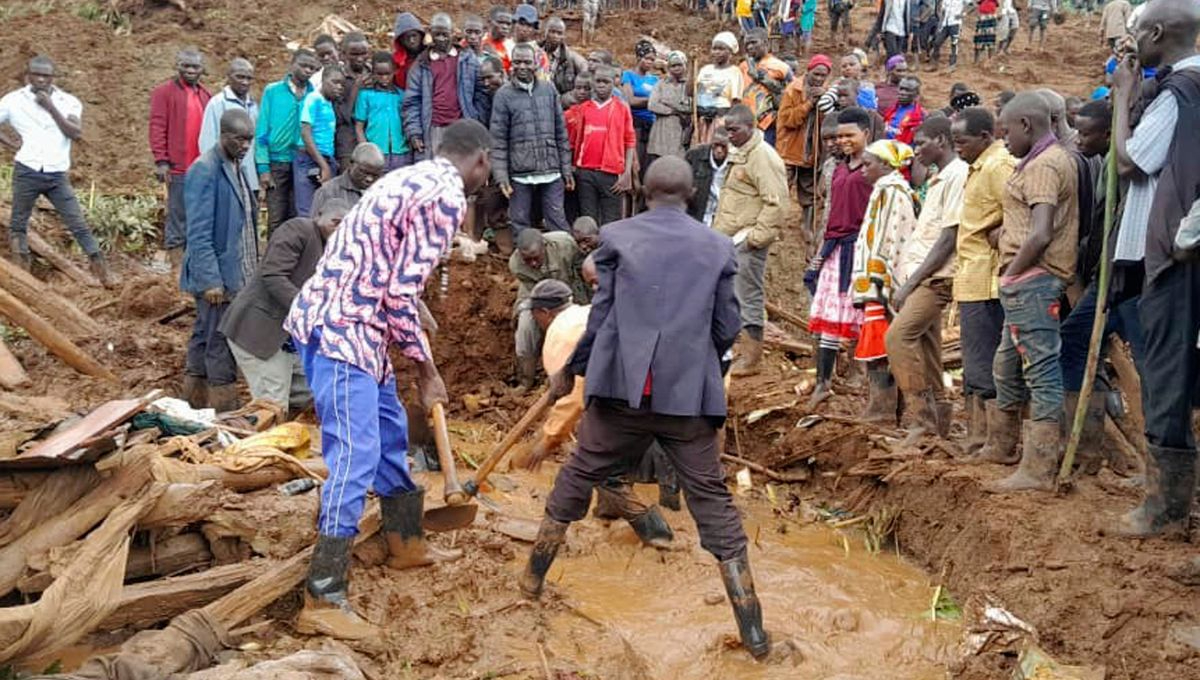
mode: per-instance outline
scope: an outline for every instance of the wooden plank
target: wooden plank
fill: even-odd
[[[28,385],[30,380],[24,368],[2,339],[0,339],[0,387],[10,390]]]
[[[55,268],[70,278],[82,284],[93,287],[101,287],[100,283],[94,276],[75,265],[56,248],[31,229],[28,232],[28,241],[31,251],[46,260]]]
[[[72,340],[6,290],[0,288],[0,312],[11,321],[24,329],[35,339],[70,366],[84,374],[119,383],[115,375],[76,345]]]
[[[0,550],[0,597],[13,589],[26,566],[29,557],[75,541],[105,519],[110,512],[149,483],[151,474],[151,460],[155,453],[151,446],[139,451],[132,451],[126,454],[124,463],[108,478],[61,513],[49,518]]]
[[[37,396],[30,396],[0,391],[0,410],[41,421],[55,421],[71,415],[68,405],[65,401],[57,397]],[[12,456],[4,460],[13,460]]]
[[[186,533],[171,537],[150,546],[137,546],[129,550],[124,578],[126,582],[154,576],[169,576],[210,566],[214,558],[207,542],[202,535],[195,533]],[[45,591],[55,580],[54,573],[61,573],[63,558],[56,557],[52,565],[43,560],[36,566],[43,570],[23,575],[16,586],[23,594],[33,594]],[[67,561],[77,553],[71,552]]]
[[[78,453],[89,442],[131,418],[145,406],[143,400],[137,399],[113,400],[105,403],[71,426],[54,434],[14,458],[0,461],[0,468],[23,465],[71,462],[79,460]]]
[[[147,628],[170,619],[192,609],[203,607],[261,575],[269,569],[278,567],[265,560],[259,560],[222,566],[193,574],[156,580],[127,586],[123,589],[119,604],[115,611],[104,620],[97,630],[110,631],[126,627]],[[302,564],[301,578],[308,565],[306,559]]]
[[[58,329],[75,338],[98,336],[101,332],[101,327],[91,316],[80,309],[71,301],[55,292],[52,287],[41,281],[25,270],[6,259],[0,258],[0,285],[43,317],[53,321]]]

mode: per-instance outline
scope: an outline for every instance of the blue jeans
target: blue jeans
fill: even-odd
[[[41,172],[15,162],[12,180],[12,209],[9,230],[11,234],[26,235],[32,211],[39,196],[45,195],[59,214],[68,229],[87,255],[99,253],[99,246],[85,219],[66,172]]]
[[[1080,392],[1084,374],[1096,307],[1097,285],[1094,281],[1085,291],[1061,326],[1062,349],[1060,359],[1064,389],[1069,392]],[[1134,361],[1139,373],[1142,374],[1142,359],[1144,355],[1144,341],[1138,313],[1138,296],[1124,301],[1109,311],[1103,333],[1105,337],[1114,332],[1130,343]],[[1107,349],[1107,338],[1102,345],[1102,355]]]
[[[310,172],[319,168],[318,164],[303,150],[298,150],[292,164],[293,174],[293,191],[295,214],[300,217],[309,217],[313,196],[320,185],[314,177],[310,177]],[[329,165],[332,177],[336,177],[338,173],[338,166],[334,157],[326,156],[325,161]]]
[[[389,154],[385,155],[385,169],[388,173],[393,170],[409,166],[413,164],[413,153],[410,151],[404,154]]]
[[[382,497],[389,497],[416,490],[416,485],[410,475],[407,457],[408,430],[406,412],[398,399],[394,377],[380,383],[364,370],[346,362],[320,354],[320,334],[319,329],[305,342],[295,339],[321,425],[322,455],[330,473],[322,487],[317,531],[323,535],[343,538],[356,535],[369,487]]]
[[[1027,401],[1031,403],[1031,416],[1033,421],[1060,421],[1063,410],[1063,383],[1060,359],[1061,343],[1059,309],[1064,283],[1052,274],[1043,274],[1016,284],[1000,286],[1000,301],[1004,311],[1004,328],[993,366],[997,393],[996,406],[1005,410],[1018,408]]]
[[[509,221],[514,238],[523,230],[532,226],[531,212],[534,200],[539,200],[541,207],[541,212],[548,231],[569,231],[564,208],[564,183],[561,178],[549,183],[539,184],[526,184],[516,181],[511,182],[512,194],[509,199]]]

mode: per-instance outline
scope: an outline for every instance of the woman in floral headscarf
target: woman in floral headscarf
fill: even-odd
[[[852,274],[852,289],[854,304],[864,309],[864,320],[855,354],[857,359],[868,363],[869,403],[862,417],[863,421],[895,424],[898,410],[898,392],[887,366],[887,354],[884,339],[888,326],[888,309],[893,291],[893,264],[902,244],[916,225],[916,196],[901,171],[911,163],[913,152],[906,144],[893,140],[879,140],[869,145],[863,155],[863,175],[874,186],[855,246]]]

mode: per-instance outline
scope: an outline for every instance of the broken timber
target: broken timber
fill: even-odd
[[[13,323],[23,328],[36,340],[74,369],[87,375],[118,383],[118,377],[84,351],[53,325],[16,297],[4,289],[0,289],[0,313]]]

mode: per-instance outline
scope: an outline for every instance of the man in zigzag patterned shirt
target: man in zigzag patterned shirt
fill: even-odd
[[[476,192],[489,176],[491,136],[479,122],[463,120],[447,127],[436,158],[391,172],[369,189],[330,239],[316,272],[298,293],[284,327],[293,337],[312,391],[322,430],[322,452],[330,473],[321,491],[318,536],[306,583],[305,606],[297,622],[297,631],[346,639],[375,637],[376,629],[358,617],[349,604],[347,570],[368,487],[380,497],[383,530],[389,549],[388,567],[400,569],[461,558],[461,551],[442,551],[425,543],[421,526],[424,490],[413,481],[407,464],[407,418],[397,397],[395,376],[386,353],[392,343],[416,365],[421,401],[427,409],[447,400],[445,386],[430,353],[419,312],[423,287],[441,258],[446,255],[466,212],[466,195]]]

